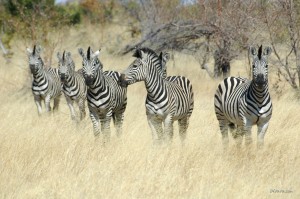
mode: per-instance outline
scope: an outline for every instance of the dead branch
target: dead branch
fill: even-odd
[[[211,27],[202,25],[191,21],[186,22],[179,22],[175,23],[173,22],[165,24],[159,27],[153,32],[148,33],[141,41],[133,45],[128,45],[119,53],[123,55],[128,53],[133,50],[137,46],[141,46],[141,45],[149,47],[157,51],[170,50],[180,51],[185,50],[192,52],[194,52],[202,46],[202,43],[196,42],[199,39],[213,34],[215,30]]]

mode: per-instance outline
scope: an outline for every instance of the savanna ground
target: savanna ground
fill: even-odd
[[[177,123],[174,124],[175,128],[174,143],[168,147],[152,147],[151,133],[146,120],[144,103],[146,94],[143,82],[128,87],[128,105],[126,111],[122,137],[118,140],[113,129],[110,145],[104,147],[93,137],[91,120],[87,117],[78,125],[71,121],[68,108],[62,96],[59,111],[54,114],[38,117],[37,112],[30,89],[29,74],[25,45],[17,41],[14,45],[15,56],[8,65],[1,57],[0,74],[0,190],[0,198],[300,198],[300,159],[299,154],[300,104],[295,94],[285,83],[281,84],[281,95],[271,87],[275,80],[275,70],[271,68],[270,88],[274,107],[273,116],[265,138],[265,147],[261,150],[256,150],[256,127],[252,128],[253,147],[237,151],[233,139],[230,140],[230,147],[227,153],[222,151],[221,137],[213,106],[213,96],[219,81],[212,80],[193,58],[182,54],[175,54],[175,68],[172,60],[168,64],[168,75],[184,75],[192,81],[195,95],[195,107],[190,122],[186,144],[182,148],[178,135]],[[61,45],[61,50],[70,50],[76,62],[76,69],[81,67],[80,57],[77,52],[78,47],[87,48],[89,44],[95,49],[102,46],[100,57],[105,69],[124,70],[134,59],[129,55],[122,57],[111,55],[108,50],[116,44],[111,41],[122,42],[124,38],[112,38],[111,31],[122,32],[122,28],[117,30],[111,29],[98,35],[88,33],[95,28],[90,26],[87,30],[70,30],[71,36],[66,37]],[[240,59],[233,63],[232,75],[246,75],[246,58],[242,54]],[[54,66],[57,64],[56,55],[52,55]]]

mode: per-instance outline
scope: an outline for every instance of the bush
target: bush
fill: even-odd
[[[103,24],[109,21],[112,21],[114,12],[115,9],[116,11],[116,5],[114,0],[106,0],[102,1],[94,0],[83,0],[82,2],[81,0],[80,6],[84,15],[88,17],[92,24],[93,23],[101,23]]]
[[[27,46],[31,46],[34,44],[39,44],[48,49],[46,53],[46,58],[50,65],[53,52],[60,42],[64,33],[63,29],[67,26],[72,26],[81,22],[81,9],[76,5],[59,6],[54,4],[54,0],[7,0],[0,3],[0,27],[3,33],[0,34],[2,42],[6,48],[10,49],[10,42],[15,35]],[[54,32],[58,36],[51,37]]]

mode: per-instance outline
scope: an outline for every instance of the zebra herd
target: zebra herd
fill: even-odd
[[[178,120],[180,140],[184,143],[189,125],[189,120],[194,108],[194,95],[192,85],[189,79],[183,76],[167,76],[166,64],[169,59],[169,53],[161,52],[159,56],[152,50],[148,48],[137,48],[133,56],[135,59],[122,74],[115,71],[103,71],[103,66],[99,58],[100,50],[94,51],[89,46],[86,52],[80,47],[78,51],[82,58],[82,68],[75,72],[75,65],[70,52],[57,53],[58,63],[58,68],[45,67],[40,55],[42,47],[34,45],[33,50],[27,48],[29,65],[33,79],[32,90],[39,116],[42,112],[41,101],[44,100],[47,112],[51,111],[50,100],[54,100],[53,110],[57,110],[62,92],[65,97],[73,120],[77,119],[73,105],[75,101],[78,105],[81,121],[85,116],[85,101],[87,101],[89,112],[93,127],[95,137],[99,137],[100,132],[102,132],[104,144],[110,140],[110,123],[112,118],[118,136],[122,135],[122,126],[127,103],[127,86],[143,80],[145,84],[147,95],[145,104],[148,123],[151,130],[154,143],[171,142],[173,137],[173,122]],[[239,77],[228,77],[221,82],[217,89],[214,100],[215,113],[219,122],[224,148],[228,147],[228,126],[233,132],[233,136],[237,141],[239,147],[244,136],[246,145],[251,144],[251,126],[258,125],[258,146],[262,146],[272,112],[272,105],[268,89],[268,57],[271,52],[271,48],[267,47],[263,50],[261,45],[257,51],[253,46],[249,49],[253,57],[253,76],[252,80]]]

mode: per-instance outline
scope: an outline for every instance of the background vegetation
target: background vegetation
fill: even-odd
[[[209,1],[201,0],[197,1],[177,0],[154,0],[150,1],[140,0],[89,0],[56,2],[52,0],[1,0],[0,5],[0,24],[1,32],[0,37],[3,54],[11,56],[11,43],[13,38],[22,42],[28,47],[37,42],[46,48],[45,54],[46,64],[51,65],[54,51],[60,48],[61,41],[68,33],[69,27],[84,28],[89,24],[101,27],[100,33],[95,33],[103,36],[102,31],[112,24],[117,24],[123,27],[125,32],[130,33],[131,38],[125,43],[118,41],[116,46],[112,46],[110,52],[122,54],[128,53],[136,46],[148,46],[158,51],[167,50],[173,52],[180,52],[192,55],[199,63],[202,69],[206,69],[211,76],[215,78],[222,75],[222,67],[228,67],[228,74],[223,74],[225,76],[230,74],[230,62],[246,51],[250,45],[266,44],[272,46],[276,56],[271,60],[276,68],[278,75],[278,81],[286,81],[293,88],[298,90],[300,82],[299,46],[300,2],[292,0],[258,0],[254,1],[218,0]],[[215,66],[208,67],[209,59],[214,59]],[[247,69],[250,78],[250,65]],[[117,37],[111,39],[121,39]]]

